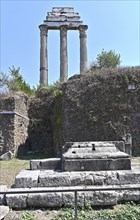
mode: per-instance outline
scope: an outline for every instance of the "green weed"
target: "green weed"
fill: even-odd
[[[133,203],[129,203],[124,205],[119,205],[117,209],[115,208],[114,210],[106,209],[102,209],[97,211],[92,209],[92,208],[90,205],[84,208],[78,210],[78,220],[116,220],[140,220],[140,205],[137,205]],[[63,209],[62,213],[58,216],[52,219],[53,220],[74,220],[74,210],[72,209]]]
[[[20,220],[37,220],[35,216],[32,212],[27,211],[23,213]]]

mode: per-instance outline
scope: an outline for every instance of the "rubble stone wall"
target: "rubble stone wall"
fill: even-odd
[[[132,155],[136,156],[140,155],[140,74],[140,67],[135,67],[133,68],[126,68],[102,70],[98,72],[89,72],[84,75],[76,75],[72,77],[58,88],[54,88],[51,90],[44,88],[33,97],[28,100],[28,110],[27,107],[27,98],[22,94],[6,98],[1,98],[0,103],[0,112],[5,111],[13,111],[19,113],[24,117],[15,114],[13,115],[0,115],[0,148],[2,153],[3,146],[5,146],[5,151],[10,149],[14,152],[17,152],[17,148],[20,149],[28,139],[28,145],[31,150],[46,152],[51,156],[60,156],[62,147],[66,142],[99,141],[121,141],[127,133],[132,134]],[[31,120],[26,120],[27,116]]]
[[[8,151],[10,151],[15,155],[16,155],[20,147],[24,145],[27,139],[28,135],[28,127],[29,121],[28,117],[27,104],[27,98],[24,94],[20,93],[18,94],[13,95],[15,96],[6,96],[8,97],[1,98],[0,103],[0,154],[2,154]]]

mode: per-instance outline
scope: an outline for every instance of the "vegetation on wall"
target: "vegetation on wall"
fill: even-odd
[[[65,87],[63,100],[64,118],[65,127],[64,134],[65,141],[83,141],[87,140],[94,141],[113,140],[120,141],[126,134],[131,133],[133,140],[133,155],[140,155],[140,141],[139,137],[140,129],[140,84],[140,67],[127,67],[123,68],[105,68],[97,69],[93,71],[89,71],[84,75],[76,75],[70,78],[67,83]]]

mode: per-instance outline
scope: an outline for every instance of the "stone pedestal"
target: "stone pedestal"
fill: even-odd
[[[111,170],[121,170],[126,169],[124,170],[129,170],[131,169],[131,165],[130,156],[127,154],[118,150],[115,146],[115,145],[110,143],[104,142],[73,142],[70,147],[67,143],[64,147],[64,151],[65,151],[62,156],[62,167],[63,171],[90,171]]]
[[[62,82],[66,82],[68,77],[68,63],[67,48],[67,26],[61,26],[60,29],[60,81]]]
[[[39,26],[40,30],[40,84],[44,85],[48,85],[48,65],[47,50],[47,39],[48,31],[46,26],[45,25],[41,25]]]

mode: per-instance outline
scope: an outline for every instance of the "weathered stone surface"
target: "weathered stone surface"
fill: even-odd
[[[40,172],[39,170],[23,170],[16,176],[15,181],[15,187],[19,188],[26,187],[37,187],[38,183],[38,176]]]
[[[133,184],[134,183],[135,184],[140,183],[140,169],[139,172],[135,172],[131,171],[130,172],[124,171],[117,172],[118,174],[119,183],[122,184]]]
[[[109,192],[111,191],[104,191],[99,192],[89,192],[85,193],[85,205],[88,204],[89,204],[93,206],[112,206],[117,204],[118,196],[118,195],[115,191]]]
[[[5,153],[0,156],[0,160],[11,160],[13,157],[14,156],[11,151],[9,151]]]
[[[2,193],[0,196],[0,205],[4,204],[5,205],[6,204],[5,197]],[[5,185],[0,185],[0,192],[6,192],[8,189],[9,188]]]
[[[119,181],[117,176],[117,172],[113,171],[115,172],[111,171],[102,171],[98,172],[94,172],[92,173],[93,177],[94,182],[93,180],[94,185],[115,185],[119,184]]]
[[[55,208],[56,207],[61,207],[62,205],[62,194],[60,193],[44,193],[40,194],[29,194],[28,197],[27,202],[29,207],[51,207]]]
[[[27,149],[27,146],[26,148],[22,147],[25,145],[28,135],[27,133],[28,131],[28,126],[29,122],[27,108],[27,102],[28,98],[27,97],[24,93],[20,92],[16,92],[14,95],[3,97],[1,97],[0,102],[0,135],[2,138],[3,143],[0,147],[0,155],[10,151],[15,155],[22,149]]]
[[[140,191],[136,190],[137,191],[132,190],[134,191],[130,190],[132,191],[126,190],[128,191],[123,192],[123,194],[120,201],[127,201],[125,202],[129,201],[140,202]]]
[[[114,144],[116,148],[123,152],[127,152],[125,150],[125,142],[123,141],[108,141],[108,143],[110,143]]]
[[[84,192],[78,192],[77,195],[77,204],[79,207],[83,207],[84,205],[85,200],[85,196]]]
[[[59,172],[61,173],[59,173],[55,172],[49,175],[47,174],[49,173],[43,172],[41,171],[39,175],[38,182],[39,182],[38,185],[39,187],[44,186],[48,187],[51,186],[70,186],[71,184],[70,177],[68,173]]]
[[[62,162],[62,167],[63,171],[91,171],[110,170],[127,170],[131,169],[131,163],[129,155],[125,153],[118,150],[115,146],[115,144],[107,142],[74,142],[69,144],[71,145],[69,148],[67,142],[63,149]]]
[[[9,194],[9,195],[7,194],[6,196],[6,200],[7,204],[10,208],[21,209],[27,208],[27,194]]]
[[[72,186],[83,185],[84,183],[84,173],[80,172],[82,173],[78,172],[71,172],[70,174],[71,184]]]
[[[83,20],[82,22],[80,19],[79,13],[75,13],[74,10],[74,8],[70,7],[54,7],[52,10],[52,12],[48,12],[46,18],[46,20],[44,22],[45,25],[47,25],[47,29],[58,29],[63,25],[67,25],[67,28],[70,29],[78,29],[79,27],[79,25],[83,24]]]
[[[62,193],[62,203],[64,207],[74,207],[74,193],[73,192],[69,192],[67,193]]]
[[[55,187],[62,186],[68,186],[89,185],[94,185],[98,186],[103,185],[117,185],[122,184],[120,185],[128,184],[132,184],[139,183],[140,181],[140,172],[137,168],[137,166],[133,166],[133,169],[129,171],[93,171],[73,172],[56,172],[52,170],[41,170],[43,171],[35,170],[26,170],[21,172],[16,176],[15,183],[15,187],[37,187],[37,186],[42,187],[46,187],[57,186]]]
[[[30,160],[30,169],[33,170],[39,169],[39,170],[43,169],[52,170],[56,170],[61,168],[60,164],[61,160],[60,158],[52,158],[48,159],[34,160]]]
[[[59,13],[57,12],[62,13],[73,13],[74,12],[74,8],[72,7],[53,7],[52,10],[53,13]]]
[[[9,207],[7,206],[0,206],[0,220],[4,219],[4,218],[9,212]]]

